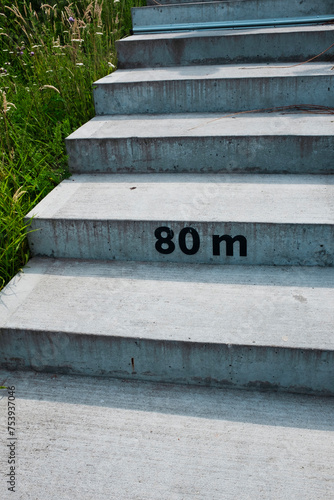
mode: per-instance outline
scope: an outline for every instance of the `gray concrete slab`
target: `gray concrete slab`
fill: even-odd
[[[195,31],[183,33],[173,33],[136,35],[117,41],[118,68],[123,69],[129,68],[158,67],[185,65],[245,63],[301,62],[306,61],[320,54],[316,61],[333,61],[334,47],[321,54],[326,48],[332,46],[334,27],[330,25],[323,26],[305,26],[295,27],[206,31]]]
[[[64,181],[37,205],[26,217],[33,217],[63,219],[69,217],[74,219],[123,220],[143,219],[148,221],[155,220],[180,220],[183,202],[187,207],[189,220],[197,220],[201,222],[221,220],[221,214],[225,214],[226,220],[233,222],[245,222],[307,224],[334,224],[334,201],[333,197],[334,181],[333,176],[259,175],[213,175],[181,174],[177,176],[168,174],[118,175],[84,175],[75,175]],[[205,195],[205,189],[213,191],[200,203],[196,201],[200,195]],[[241,203],[242,198],[249,203]]]
[[[333,297],[334,269],[321,268],[248,266],[242,267],[132,262],[81,261],[34,258],[4,291],[1,296],[1,327],[36,330],[51,330],[79,334],[110,335],[115,328],[122,336],[166,340],[218,343],[224,340],[228,344],[262,345],[295,348],[334,349],[334,339],[332,333],[334,322],[334,313],[331,303]],[[193,310],[194,326],[189,325],[187,311]],[[169,321],[175,323],[174,328],[165,331]],[[68,301],[64,301],[64,291],[68,292]],[[262,336],[257,336],[258,330],[262,330]],[[167,310],[160,306],[163,302]]]
[[[27,221],[33,217],[28,236],[31,249],[34,255],[71,258],[84,258],[229,264],[276,265],[333,265],[333,216],[333,176],[210,174],[143,174],[87,175],[81,174],[63,182],[27,215]],[[168,228],[170,236],[166,234],[164,227]]]
[[[77,173],[104,172],[111,173],[186,172],[190,173],[211,172],[323,174],[334,173],[334,121],[332,115],[307,114],[304,112],[294,113],[241,114],[233,116],[218,114],[133,115],[97,116],[69,136],[66,140],[70,171]]]
[[[316,16],[328,14],[334,14],[333,4],[325,0],[320,0],[316,3],[309,0],[301,2],[288,2],[280,0],[261,0],[235,1],[231,1],[196,3],[191,3],[172,5],[141,7],[132,9],[132,23],[134,28],[144,26],[195,23],[206,23],[220,21],[253,20],[265,19],[286,18],[308,16]]]
[[[88,375],[231,387],[263,388],[301,392],[334,394],[333,286],[334,268],[224,267],[143,263],[101,262],[52,259],[32,259],[28,265],[0,294],[1,366],[6,368]]]
[[[280,500],[291,498],[298,500],[331,499],[334,492],[332,472],[333,454],[333,398],[274,394],[262,394],[169,385],[115,381],[82,377],[58,376],[1,371],[1,384],[16,386],[17,435],[16,494],[7,491],[6,478],[2,477],[1,494],[3,499],[16,498],[22,500],[58,499],[106,500],[151,499],[179,500],[264,499],[273,498]],[[8,473],[7,425],[5,417],[7,410],[7,398],[5,392],[0,402],[1,412],[1,468],[4,474]]]
[[[264,109],[273,107],[302,104],[319,105],[333,107],[333,90],[334,74],[331,63],[309,63],[305,65],[283,67],[278,64],[268,65],[230,65],[184,66],[165,68],[152,68],[119,70],[95,82],[94,87],[94,101],[97,115],[147,113],[223,112],[233,112]]]

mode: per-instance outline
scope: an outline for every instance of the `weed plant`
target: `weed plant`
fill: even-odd
[[[131,28],[131,7],[147,4],[144,0],[78,0],[71,2],[67,0],[51,1],[47,3],[36,0],[29,3],[19,0],[11,3],[0,0],[0,289],[27,263],[29,252],[25,235],[30,225],[24,222],[24,216],[62,180],[68,176],[66,152],[64,142],[65,137],[94,116],[92,96],[92,82],[113,71],[117,63],[114,41],[127,35]]]

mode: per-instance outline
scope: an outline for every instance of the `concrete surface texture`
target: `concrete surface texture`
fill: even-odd
[[[17,434],[17,490],[15,494],[2,488],[2,499],[38,500],[43,499],[122,500],[135,499],[194,500],[270,499],[281,500],[288,498],[310,500],[333,498],[334,489],[332,469],[334,448],[333,435],[333,398],[325,398],[211,389],[205,388],[105,380],[100,378],[74,377],[50,374],[25,374],[0,371],[1,385],[15,385],[17,407],[19,415]],[[8,429],[4,416],[7,408],[7,399],[5,393],[0,401],[1,415],[0,428],[3,436]],[[2,441],[0,459],[2,472],[8,471],[6,442]]]
[[[27,221],[31,220],[31,231],[28,236],[33,254],[52,257],[163,261],[193,263],[279,265],[333,265],[333,178],[329,176],[303,176],[191,174],[164,174],[118,175],[108,176],[79,174],[64,182],[27,215]]]
[[[311,0],[300,2],[290,2],[287,9],[287,1],[277,0],[259,0],[235,1],[231,1],[196,3],[191,3],[167,6],[154,6],[132,9],[132,23],[134,28],[141,26],[177,24],[207,23],[220,21],[252,20],[294,17],[315,16],[330,14],[334,14],[332,3],[325,0],[319,0],[316,4]]]
[[[333,236],[333,119],[333,62],[303,62],[301,53],[295,63],[255,63],[259,51],[255,41],[244,61],[235,52],[228,64],[196,64],[187,56],[172,67],[168,58],[164,67],[121,69],[96,82],[95,97],[97,118],[69,137],[70,167],[77,173],[57,187],[26,218],[32,222],[28,239],[33,255],[71,261],[31,261],[24,277],[16,278],[1,294],[3,317],[1,325],[3,367],[178,382],[327,394],[333,393],[332,302]],[[235,36],[245,46],[251,33],[275,38],[282,48],[282,36],[299,34],[302,39],[331,32],[313,27],[294,30],[243,30]],[[209,36],[182,35],[185,45],[196,37],[208,42]],[[237,111],[262,110],[261,114],[235,116]],[[293,107],[291,115],[285,108],[271,115],[273,106]],[[282,4],[291,16],[297,3]],[[233,7],[246,9],[255,3],[243,1]],[[146,37],[145,51],[154,38]],[[163,44],[174,37],[162,35]],[[305,1],[300,9],[315,5]],[[235,37],[224,31],[225,40]],[[129,281],[129,272],[138,277]]]
[[[332,288],[334,268],[279,268],[252,266],[246,268],[144,263],[133,263],[39,259],[33,259],[24,273],[7,286],[2,296],[2,307],[5,312],[2,322],[2,344],[0,352],[3,366],[41,371],[103,375],[118,377],[236,387],[270,387],[280,390],[334,394],[333,294]]]
[[[324,50],[332,45],[334,28],[331,24],[326,25],[278,27],[273,28],[210,30],[139,35],[130,36],[117,42],[118,65],[119,69],[143,67],[161,67],[181,65],[192,65],[225,64],[233,62],[250,63],[264,63],[271,64],[279,61],[296,63],[305,61],[317,56],[316,61],[327,60],[333,60],[334,46],[323,53]]]
[[[83,175],[74,175],[59,186],[35,208],[28,214],[26,218],[80,219],[105,220],[116,221],[142,219],[146,221],[182,220],[187,216],[189,220],[205,221],[311,224],[331,225],[334,221],[334,181],[332,176],[285,175],[284,177],[277,175],[189,174],[181,174],[177,176],[170,174],[122,174],[109,177],[102,174]],[[240,202],[245,199],[249,200],[247,204]]]
[[[205,173],[229,173],[330,174],[334,173],[334,123],[332,115],[288,112],[277,113],[252,113],[230,115],[215,113],[208,114],[138,115],[97,116],[77,130],[67,138],[67,151],[69,155],[69,165],[72,172],[83,173],[103,172],[108,173]]]
[[[121,69],[95,83],[96,117],[66,140],[73,176],[56,187],[26,218],[30,225],[29,244],[34,257],[0,294],[0,386],[15,386],[17,418],[16,440],[8,440],[8,392],[0,388],[1,471],[9,473],[8,454],[17,449],[16,495],[6,489],[5,476],[0,486],[1,498],[64,500],[71,498],[107,500],[149,499],[330,500],[334,498],[333,465],[334,346],[333,327],[334,218],[333,167],[333,62],[329,48],[332,26],[177,34],[133,37],[119,43]],[[209,20],[226,12],[234,19],[261,16],[296,16],[332,13],[332,2],[243,0],[134,10],[134,19],[144,15],[144,23],[156,22],[179,20]],[[323,60],[305,61],[323,51]],[[144,67],[138,68],[138,53]]]
[[[266,65],[236,65],[184,66],[168,68],[151,68],[120,70],[97,81],[94,85],[94,101],[97,115],[143,113],[225,112],[235,112],[249,110],[259,110],[279,106],[302,104],[329,106],[333,105],[331,90],[333,88],[334,76],[331,63],[322,62],[285,68],[278,64]]]

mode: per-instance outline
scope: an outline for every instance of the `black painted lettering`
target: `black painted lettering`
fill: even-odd
[[[197,253],[200,247],[200,238],[198,232],[194,229],[190,227],[185,227],[180,231],[179,236],[179,246],[182,252],[187,255],[193,255]],[[188,234],[190,234],[192,238],[192,244],[191,248],[188,248],[186,242],[186,238]]]
[[[156,244],[155,242],[155,247],[158,252],[164,254],[171,254],[175,249],[175,245],[173,241],[172,240],[174,236],[174,232],[170,228],[166,226],[163,226],[156,229],[154,234],[157,239]],[[163,233],[167,234],[165,235],[167,236],[163,236]]]
[[[226,256],[233,256],[234,254],[233,249],[234,251],[234,244],[237,240],[239,243],[239,249],[240,257],[247,257],[247,241],[245,237],[241,235],[238,235],[233,238],[229,235],[225,235],[221,236],[217,235],[212,235],[213,243],[213,255],[220,256],[220,245],[223,240],[226,244]]]

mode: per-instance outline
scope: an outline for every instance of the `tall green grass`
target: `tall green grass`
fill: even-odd
[[[131,7],[145,5],[145,0],[78,0],[71,2],[67,0],[52,1],[45,4],[38,0],[30,2],[18,1],[11,3],[0,0],[0,289],[25,265],[30,255],[25,235],[29,229],[23,217],[49,192],[62,180],[68,176],[67,161],[64,143],[65,137],[95,115],[92,98],[92,82],[113,71],[117,63],[115,41],[127,35],[131,27]]]

